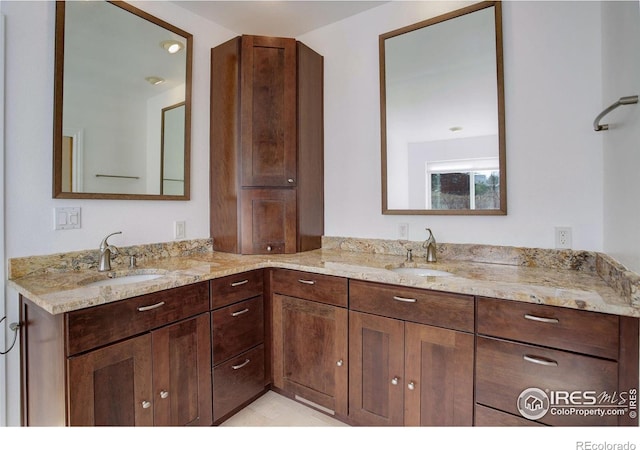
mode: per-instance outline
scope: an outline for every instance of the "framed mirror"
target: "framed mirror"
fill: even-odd
[[[190,140],[192,35],[126,3],[117,1],[57,1],[56,6],[56,39],[54,95],[53,198],[177,200],[190,200]]]
[[[381,97],[382,214],[506,215],[506,177],[501,2],[483,2],[381,35],[379,40]]]

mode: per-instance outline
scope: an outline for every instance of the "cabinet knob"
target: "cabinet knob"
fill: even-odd
[[[415,388],[415,383],[412,381],[408,383],[408,386],[407,386],[409,390],[414,390]]]
[[[151,402],[147,401],[142,401],[142,403],[141,404],[143,409],[147,409],[151,407]]]
[[[270,252],[271,250],[272,252],[272,246],[270,245],[269,244],[266,248],[266,250]]]
[[[398,385],[399,381],[399,378],[398,377],[394,377],[391,381],[391,384],[394,385]]]
[[[169,395],[169,392],[164,390],[160,392],[160,396],[162,399],[166,399]]]
[[[287,179],[288,183],[294,183],[295,180],[293,178],[289,178]]]
[[[338,360],[336,364],[338,367],[342,367],[344,363],[342,359],[341,359],[339,360]]]

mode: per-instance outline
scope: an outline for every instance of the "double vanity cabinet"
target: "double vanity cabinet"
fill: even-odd
[[[352,425],[373,426],[637,425],[637,411],[639,322],[637,318],[508,300],[429,290],[284,268],[263,268],[56,315],[48,313],[21,295],[22,331],[23,425],[218,425],[270,388]],[[628,407],[624,415],[550,414],[531,421],[518,410],[518,395],[530,388],[539,388],[548,394],[569,392],[563,399],[587,407],[597,392],[599,402]]]

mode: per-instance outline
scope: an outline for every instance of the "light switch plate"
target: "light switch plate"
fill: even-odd
[[[174,224],[174,239],[185,239],[186,237],[186,226],[185,221],[175,221]]]
[[[81,228],[81,207],[55,207],[54,210],[54,230],[60,230],[77,229]]]

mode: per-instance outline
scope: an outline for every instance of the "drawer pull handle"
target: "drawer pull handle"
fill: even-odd
[[[316,282],[312,280],[308,280],[300,279],[298,281],[301,283],[311,285],[315,285]]]
[[[160,392],[160,396],[163,400],[164,399],[168,398],[169,394],[169,392],[164,390]]]
[[[232,313],[231,314],[232,317],[236,317],[246,313],[249,312],[249,308],[245,308],[245,309]]]
[[[153,305],[137,307],[137,311],[142,312],[152,310],[160,307],[164,305],[166,303],[163,301]]]
[[[233,365],[232,368],[233,370],[237,370],[242,368],[246,366],[250,361],[250,359],[246,359],[244,362],[238,365]]]
[[[147,401],[142,401],[142,403],[141,404],[143,409],[147,409],[151,407],[151,402]]]
[[[554,367],[558,366],[558,362],[553,360],[528,355],[524,355],[523,358],[526,361],[537,364],[547,366]]]
[[[231,286],[234,287],[240,286],[248,283],[249,280],[242,280],[237,282],[231,283]]]
[[[413,303],[417,302],[417,299],[413,298],[408,298],[396,296],[394,296],[393,299],[397,301],[407,302],[409,303]]]
[[[525,319],[546,323],[559,323],[559,319],[542,317],[532,315],[528,314],[525,314],[524,317]]]

